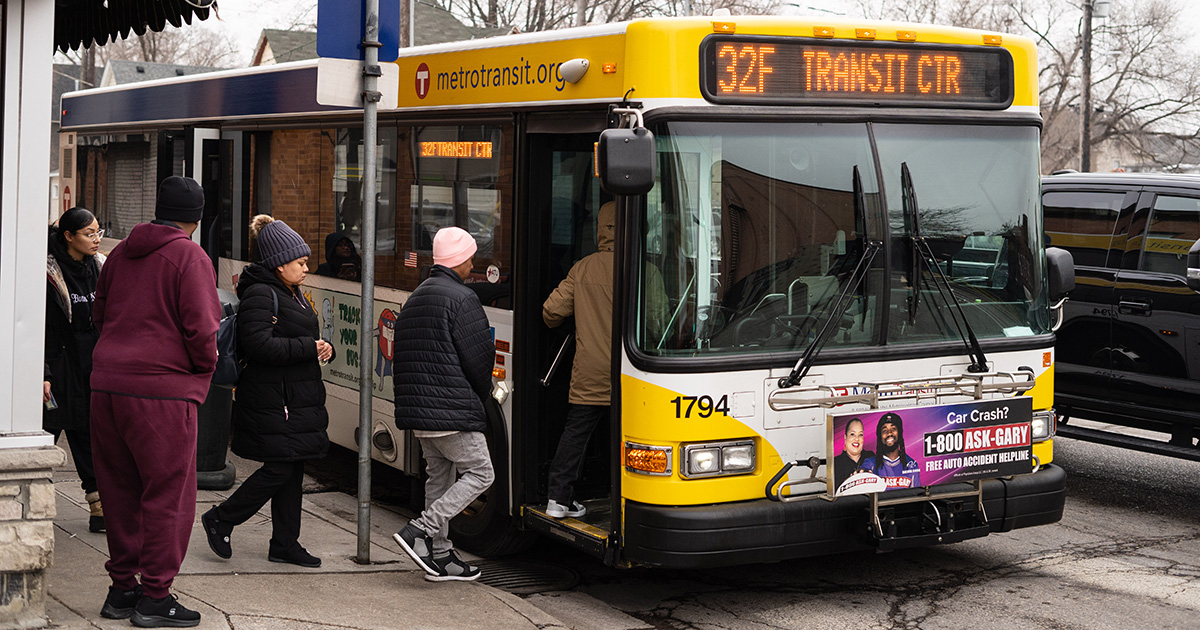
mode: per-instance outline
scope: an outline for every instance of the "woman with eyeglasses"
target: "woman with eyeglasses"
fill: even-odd
[[[90,511],[89,530],[93,532],[105,531],[104,518],[93,465],[90,432],[90,376],[92,368],[92,353],[100,334],[93,324],[92,311],[96,285],[105,257],[98,251],[103,233],[94,215],[84,208],[74,207],[63,214],[56,225],[50,226],[47,266],[47,282],[43,398],[45,405],[42,427],[56,439],[65,433]]]

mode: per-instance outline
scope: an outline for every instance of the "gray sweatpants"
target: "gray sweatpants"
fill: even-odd
[[[485,436],[480,432],[461,431],[448,436],[432,438],[419,438],[426,464],[428,478],[425,488],[425,510],[411,523],[431,536],[434,555],[440,555],[454,548],[447,536],[449,521],[491,486],[494,480],[494,472]]]

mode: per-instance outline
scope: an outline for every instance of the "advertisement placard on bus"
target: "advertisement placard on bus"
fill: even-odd
[[[969,481],[1031,472],[1033,468],[1031,430],[1032,398],[1022,397],[849,413],[829,414],[830,453],[836,453],[827,466],[829,494],[836,496],[871,493]]]

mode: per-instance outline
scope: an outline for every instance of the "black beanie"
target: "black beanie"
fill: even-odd
[[[155,214],[157,219],[162,220],[189,223],[197,223],[202,220],[205,202],[203,190],[199,184],[192,179],[176,176],[170,176],[161,183],[158,191]]]
[[[301,236],[282,221],[274,220],[262,227],[258,234],[255,246],[263,266],[272,270],[299,258],[312,255],[310,248]]]

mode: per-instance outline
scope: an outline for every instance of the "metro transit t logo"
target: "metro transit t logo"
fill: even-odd
[[[417,68],[415,75],[415,85],[416,93],[420,99],[424,99],[428,95],[430,87],[430,72],[426,63],[421,63]]]

